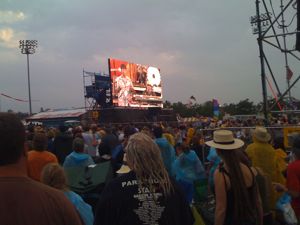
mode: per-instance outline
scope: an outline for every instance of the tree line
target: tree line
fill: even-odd
[[[191,104],[186,104],[179,102],[172,103],[169,101],[164,101],[164,108],[172,108],[174,111],[176,113],[183,117],[204,116],[213,117],[213,101],[207,101],[201,104],[197,103]],[[227,114],[232,115],[250,115],[257,114],[262,112],[262,103],[255,103],[247,98],[247,99],[242,100],[237,103],[226,103],[219,106],[220,117],[221,117]],[[292,107],[288,101],[282,101],[280,106],[275,104],[273,111],[280,111],[280,107],[285,110],[287,107],[295,109],[300,109],[300,103],[297,99],[293,99],[293,105]],[[273,99],[268,100],[268,105],[271,106],[277,101]]]

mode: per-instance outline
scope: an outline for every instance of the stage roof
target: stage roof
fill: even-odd
[[[50,111],[38,113],[26,119],[29,120],[36,120],[47,119],[64,118],[71,118],[78,117],[86,113],[87,111],[84,109],[74,109],[70,110],[64,110]]]

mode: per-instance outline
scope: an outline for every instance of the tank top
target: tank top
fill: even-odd
[[[226,174],[229,178],[229,180],[231,180],[231,176],[225,169],[223,164],[220,164],[219,169],[219,170],[223,175],[224,180],[225,184],[227,199],[226,213],[224,223],[223,225],[230,225],[234,224],[234,209],[235,211],[234,202],[234,194],[232,188],[228,189],[228,186],[226,182],[225,175]],[[247,188],[248,194],[250,200],[253,200],[253,207],[251,207],[253,210],[253,214],[257,215],[256,212],[256,208],[255,204],[256,200],[256,197],[254,198],[256,190],[256,186],[255,175],[254,175],[252,170],[247,166],[251,173],[252,177],[252,184],[251,186]],[[253,225],[257,224],[257,220],[254,216],[250,218],[244,218],[244,221],[240,221],[240,225]]]

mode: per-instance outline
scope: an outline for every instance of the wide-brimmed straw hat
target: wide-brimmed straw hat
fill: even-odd
[[[266,128],[262,127],[256,127],[252,132],[253,137],[260,142],[261,142],[265,143],[270,141],[271,137],[271,136],[268,132]]]
[[[234,138],[232,131],[226,130],[218,130],[213,132],[213,140],[205,142],[207,146],[213,147],[217,149],[230,150],[238,149],[242,147],[244,144],[244,142],[242,140]]]

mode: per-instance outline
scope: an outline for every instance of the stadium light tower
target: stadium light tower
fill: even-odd
[[[35,48],[37,48],[37,40],[20,40],[19,43],[19,48],[21,49],[21,53],[27,55],[27,67],[28,81],[28,85],[29,103],[29,112],[31,116],[32,114],[32,110],[31,97],[30,80],[29,60],[29,54],[34,54],[35,52]]]

